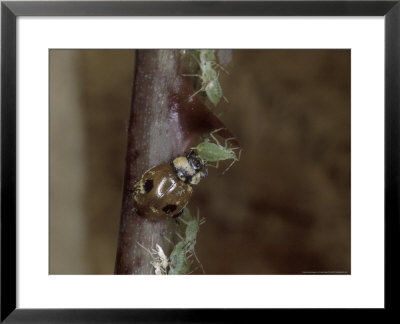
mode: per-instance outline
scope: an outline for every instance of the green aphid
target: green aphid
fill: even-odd
[[[194,57],[199,63],[210,62],[216,62],[215,50],[207,49],[209,50],[203,49],[199,50],[193,50],[192,52]]]
[[[224,160],[232,159],[236,161],[238,161],[236,154],[232,149],[226,148],[218,144],[213,143],[208,141],[204,141],[196,146],[194,148],[200,157],[208,162],[218,162]]]
[[[195,250],[195,246],[197,241],[197,235],[199,231],[200,226],[205,222],[205,219],[200,219],[199,210],[197,212],[197,218],[192,217],[188,208],[185,208],[183,214],[180,219],[186,226],[185,233],[185,239],[181,238],[186,244],[188,259],[187,257],[186,262],[190,262],[187,260],[192,256],[194,256],[197,262],[202,269],[203,273],[205,273],[204,269],[196,254]]]
[[[217,63],[217,62],[215,54],[215,50],[199,50],[200,67],[203,71],[208,69],[217,67],[229,75],[228,71],[224,69],[224,67]]]
[[[184,233],[185,234],[184,238],[177,234],[180,239],[186,243],[186,248],[188,252],[193,253],[196,242],[197,235],[200,226],[204,221],[201,222],[197,219],[191,216],[190,212],[188,208],[185,208],[182,214],[179,218],[179,221],[183,222],[185,224],[185,228]]]
[[[202,79],[204,83],[209,83],[215,80],[219,81],[218,80],[219,75],[210,65],[210,67],[204,70],[201,76]]]
[[[187,250],[186,243],[183,241],[179,241],[175,246],[170,256],[170,270],[168,273],[173,275],[174,274],[183,274],[183,271],[187,271],[185,270],[186,256]]]
[[[229,102],[223,95],[222,89],[220,84],[218,80],[218,74],[214,69],[210,68],[210,69],[203,71],[202,75],[192,74],[186,74],[183,76],[194,76],[200,78],[202,82],[201,88],[189,97],[189,101],[200,92],[205,92],[209,100],[216,106],[223,97],[226,102]]]
[[[210,135],[215,142],[213,143],[206,139],[205,141],[199,144],[195,148],[191,148],[197,151],[198,156],[207,162],[216,162],[216,165],[214,167],[218,168],[219,164],[219,161],[228,160],[233,160],[231,164],[228,167],[223,173],[223,174],[236,162],[240,160],[241,152],[241,148],[239,147],[229,148],[227,143],[235,138],[229,138],[225,140],[225,146],[220,145],[220,144],[213,134],[223,129],[222,128],[212,131]],[[234,150],[239,150],[238,156]]]
[[[185,232],[185,238],[188,245],[188,251],[192,252],[193,254],[197,239],[197,234],[199,230],[199,222],[196,220],[191,220],[187,225]]]
[[[218,80],[219,79],[215,79],[209,82],[208,82],[205,88],[205,93],[206,91],[207,96],[212,103],[216,106],[219,102],[223,96],[222,89]]]
[[[199,50],[200,63],[201,62],[207,62],[216,61],[215,52],[215,50]]]
[[[198,50],[199,54],[199,59],[195,56],[194,56],[199,65],[202,74],[184,74],[184,76],[188,76],[197,77],[201,79],[201,88],[189,97],[189,102],[196,95],[200,92],[205,92],[209,100],[216,106],[223,97],[226,102],[228,102],[227,98],[223,94],[221,86],[218,79],[219,75],[213,67],[218,67],[227,73],[228,73],[225,69],[216,62],[215,51],[213,50]]]
[[[199,223],[198,221],[194,219],[188,223],[185,232],[185,240],[189,242],[196,241],[197,234],[199,230]]]
[[[195,240],[201,224],[203,224],[205,220],[199,220],[199,210],[197,219],[192,216],[188,208],[185,208],[182,214],[179,219],[181,221],[186,225],[185,232],[185,238],[183,238],[178,235],[181,239],[186,241],[186,242],[190,241]]]
[[[186,262],[183,267],[181,273],[181,274],[185,274],[189,273],[192,263],[191,261],[187,261],[186,259]]]

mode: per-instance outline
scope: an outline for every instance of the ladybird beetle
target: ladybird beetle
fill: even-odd
[[[192,150],[185,156],[180,156],[173,159],[171,163],[163,163],[145,172],[140,179],[135,183],[133,192],[134,206],[138,215],[154,220],[177,217],[182,213],[192,194],[193,190],[192,186],[198,184],[207,174],[207,167],[205,161],[202,159]]]

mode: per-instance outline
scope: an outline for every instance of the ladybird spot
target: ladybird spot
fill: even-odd
[[[151,179],[147,179],[144,184],[144,187],[145,193],[148,193],[152,190],[153,186],[153,180]]]
[[[162,210],[167,214],[169,214],[173,212],[177,209],[177,205],[171,204],[169,204],[165,206]]]

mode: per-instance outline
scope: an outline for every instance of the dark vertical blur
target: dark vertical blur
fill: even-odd
[[[231,64],[228,68],[230,76],[220,73],[220,81],[225,95],[231,103],[221,102],[216,112],[225,123],[236,135],[243,149],[241,161],[233,166],[224,176],[219,175],[227,164],[211,170],[208,178],[196,188],[190,206],[192,213],[200,212],[207,220],[200,230],[197,246],[197,254],[208,274],[293,274],[315,272],[350,272],[350,50],[234,50]],[[50,53],[50,273],[113,274],[120,209],[126,144],[125,129],[129,111],[134,59],[134,51],[122,50],[57,50]]]
[[[50,273],[59,274],[111,274],[114,270],[115,257],[120,213],[122,198],[123,171],[125,167],[126,132],[129,115],[134,66],[134,50],[51,50],[50,58],[50,197],[61,197],[57,199],[50,199]]]

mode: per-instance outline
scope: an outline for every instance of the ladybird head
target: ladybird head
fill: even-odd
[[[203,160],[192,150],[185,156],[181,156],[174,159],[172,163],[175,171],[179,179],[191,185],[195,185],[199,183],[201,179],[205,177],[208,173],[206,164],[204,160]]]

